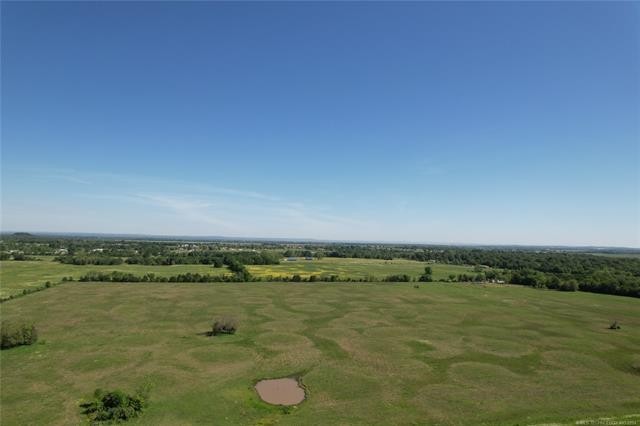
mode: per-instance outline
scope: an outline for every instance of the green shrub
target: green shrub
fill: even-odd
[[[0,349],[7,349],[18,346],[25,345],[31,345],[37,341],[38,336],[36,327],[32,324],[27,325],[25,324],[21,325],[9,324],[4,323],[1,327],[0,334],[1,335],[0,342]]]
[[[409,275],[405,274],[398,274],[394,275],[389,275],[385,277],[384,281],[389,282],[409,282],[411,281],[411,277]]]
[[[130,395],[118,390],[106,392],[101,389],[96,389],[94,393],[93,400],[80,405],[83,410],[83,414],[88,416],[92,424],[119,422],[127,421],[140,415],[145,408],[148,398],[148,390],[139,391],[134,395]]]
[[[564,282],[563,282],[558,286],[559,290],[564,291],[578,291],[579,287],[579,286],[576,280],[569,280]]]
[[[419,277],[418,281],[423,282],[432,282],[433,280],[432,274],[433,272],[431,267],[430,266],[426,266],[425,269],[424,274],[423,274]]]
[[[222,317],[215,319],[212,328],[212,335],[225,334],[235,334],[237,327],[237,322],[234,318],[230,317]]]

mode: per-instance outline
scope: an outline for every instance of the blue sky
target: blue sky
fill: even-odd
[[[2,3],[2,230],[246,236],[427,242],[640,246],[640,8],[634,3],[202,3],[56,3]]]

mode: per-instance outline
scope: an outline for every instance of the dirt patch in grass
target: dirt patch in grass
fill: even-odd
[[[255,388],[262,400],[270,404],[290,406],[300,404],[305,398],[305,390],[299,385],[298,381],[292,378],[281,378],[279,379],[268,379],[259,381],[255,386]]]

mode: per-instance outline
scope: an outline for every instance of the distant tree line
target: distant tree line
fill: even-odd
[[[68,255],[58,256],[54,258],[54,260],[64,264],[83,265],[118,265],[123,263],[123,259],[119,257],[115,257],[104,255],[92,255],[81,254],[77,255]]]
[[[203,252],[175,253],[170,253],[163,255],[135,255],[124,259],[104,254],[88,254],[84,253],[71,255],[72,254],[61,255],[54,258],[58,262],[66,264],[83,265],[118,265],[124,263],[130,264],[151,265],[167,265],[194,264],[211,265],[217,268],[225,266],[230,266],[236,263],[247,265],[265,265],[278,264],[280,260],[280,255],[273,252],[246,252],[248,251],[234,252],[207,251]]]
[[[1,252],[0,255],[0,260],[4,260],[25,261],[30,261],[39,260],[36,257],[24,254],[25,253],[19,253]]]
[[[247,251],[195,251],[186,253],[170,253],[154,256],[142,256],[140,255],[128,257],[125,261],[130,264],[157,265],[196,264],[214,265],[216,267],[221,267],[224,265],[231,265],[234,261],[246,265],[270,265],[279,264],[281,255],[274,252],[263,251],[259,252]]]
[[[621,257],[601,256],[583,253],[551,251],[511,250],[454,248],[427,248],[408,250],[406,248],[357,246],[336,247],[324,254],[329,257],[353,257],[383,259],[398,258],[427,262],[461,265],[482,265],[492,269],[473,275],[461,275],[450,277],[449,281],[490,281],[495,279],[496,269],[507,270],[510,274],[509,283],[568,291],[576,290],[636,297],[640,297],[640,259],[631,257]]]
[[[124,240],[115,238],[43,237],[23,233],[14,235],[3,234],[0,243],[0,260],[34,260],[33,256],[54,255],[62,263],[79,264],[116,265],[122,263],[152,265],[201,264],[238,269],[238,265],[277,264],[283,256],[354,258],[364,258],[389,260],[399,258],[431,263],[481,266],[473,273],[451,275],[446,281],[482,282],[503,281],[526,286],[572,291],[577,290],[640,297],[640,258],[637,250],[609,250],[609,252],[627,256],[599,256],[575,249],[503,248],[477,248],[441,246],[373,244],[307,243],[281,242],[233,242],[229,241],[201,242],[146,240]],[[382,280],[405,280],[403,273]],[[430,274],[425,273],[418,280],[428,281]]]
[[[194,283],[234,282],[245,282],[256,280],[244,269],[243,271],[232,273],[234,274],[219,274],[215,275],[211,274],[189,273],[180,274],[169,276],[160,276],[153,273],[148,273],[140,275],[118,271],[104,272],[91,271],[79,278],[80,282],[129,282],[133,283],[146,282],[153,282]]]
[[[179,283],[208,283],[231,282],[344,282],[408,282],[415,281],[415,279],[405,274],[393,275],[382,277],[369,276],[356,278],[354,277],[341,277],[335,274],[302,276],[299,274],[257,277],[250,274],[244,268],[237,271],[233,274],[224,274],[216,275],[210,274],[188,273],[171,276],[160,276],[153,273],[148,273],[140,275],[118,271],[106,272],[100,272],[92,271],[80,277],[78,281],[87,282],[129,282],[133,283],[146,282]]]

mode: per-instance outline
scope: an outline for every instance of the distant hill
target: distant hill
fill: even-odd
[[[32,234],[27,232],[16,232],[11,235],[18,237],[36,237]]]

